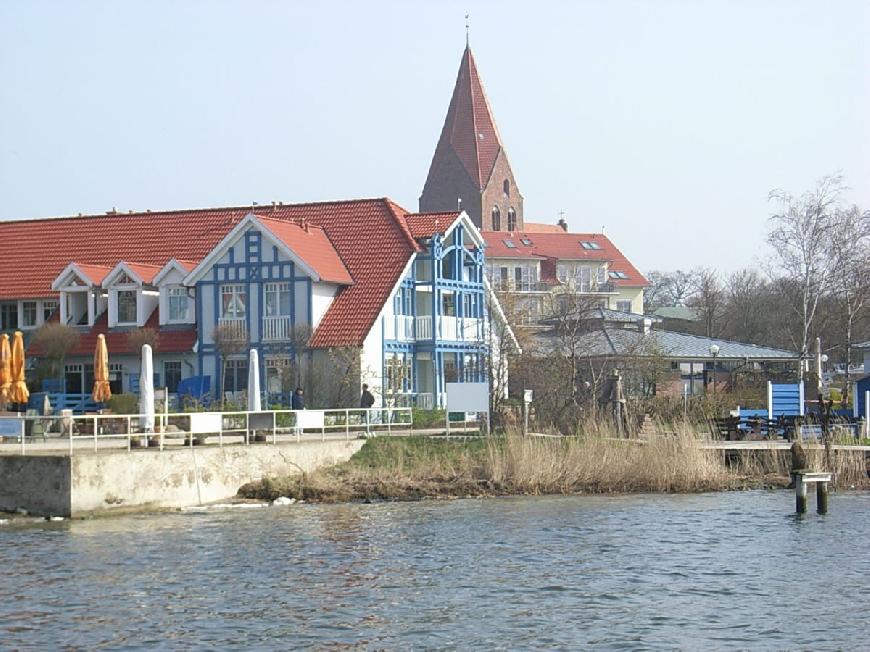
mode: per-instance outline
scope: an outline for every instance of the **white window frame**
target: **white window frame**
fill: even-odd
[[[224,319],[245,319],[248,313],[248,299],[246,285],[237,283],[228,283],[220,285],[220,317]],[[229,307],[234,309],[227,313],[224,297],[228,294],[231,296]],[[241,312],[237,311],[240,305],[242,309]]]
[[[186,286],[177,285],[167,287],[167,297],[166,301],[167,309],[167,323],[186,323],[190,321],[190,302]],[[183,308],[183,312],[180,316],[177,314],[173,315],[173,306],[179,308],[179,303]]]
[[[21,301],[19,307],[19,325],[22,330],[27,329],[32,329],[37,328],[40,323],[39,304],[35,299],[31,301]],[[32,306],[33,314],[33,318],[32,323],[27,323],[26,316],[27,310],[27,306]]]
[[[293,295],[292,295],[289,282],[269,282],[264,285],[264,296],[263,315],[266,317],[290,317],[292,313],[292,307]],[[270,296],[274,297],[273,301],[277,301],[277,312],[269,312],[270,308]],[[287,300],[286,313],[282,312],[281,294],[286,295]]]
[[[121,325],[137,325],[139,317],[139,294],[138,287],[120,287],[113,290],[115,297],[115,310],[116,324]],[[121,300],[122,294],[132,294],[133,302],[133,319],[122,319]]]

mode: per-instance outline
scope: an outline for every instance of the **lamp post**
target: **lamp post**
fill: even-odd
[[[713,344],[709,346],[709,351],[713,359],[712,368],[712,378],[713,394],[715,399],[716,391],[716,360],[720,350],[720,346]]]

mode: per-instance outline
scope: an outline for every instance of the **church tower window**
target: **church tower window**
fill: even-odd
[[[498,207],[494,206],[492,210],[492,230],[496,231],[500,231],[500,211]]]
[[[513,207],[508,210],[507,223],[507,227],[508,231],[515,231],[517,227],[516,213]]]
[[[505,196],[508,197],[510,196],[510,181],[506,178],[503,183],[503,191]]]

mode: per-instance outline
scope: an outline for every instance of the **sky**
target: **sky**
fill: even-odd
[[[172,209],[387,196],[415,211],[447,109],[465,43],[465,13],[470,13],[470,43],[523,199],[526,220],[554,223],[562,210],[573,232],[605,232],[642,271],[711,267],[723,272],[760,265],[772,255],[764,240],[773,206],[767,193],[778,187],[800,195],[824,175],[842,172],[850,189],[843,200],[870,208],[870,5],[867,1],[671,1],[335,2],[152,2],[2,1],[0,9],[0,220],[149,209]]]

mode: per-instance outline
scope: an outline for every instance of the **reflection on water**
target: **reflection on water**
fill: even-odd
[[[793,495],[787,492],[745,492],[686,496],[551,497],[365,505],[299,506],[249,511],[141,516],[0,528],[0,551],[6,563],[0,590],[0,648],[108,647],[213,647],[223,649],[310,647],[505,649],[550,648],[649,649],[864,649],[870,558],[864,551],[869,532],[870,495],[833,494],[829,516],[793,517]]]

